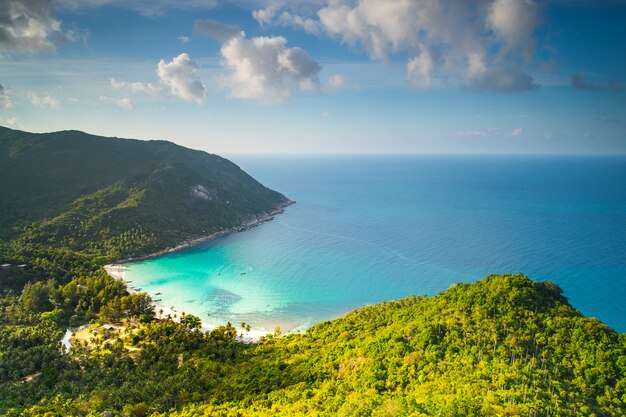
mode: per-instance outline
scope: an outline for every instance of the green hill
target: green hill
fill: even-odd
[[[146,294],[128,294],[124,283],[111,278],[99,265],[106,261],[153,252],[192,237],[234,227],[291,203],[283,196],[264,187],[227,160],[162,141],[147,142],[98,137],[72,131],[39,135],[0,128],[0,258],[15,265],[0,270],[0,303],[0,415],[15,416],[269,416],[532,416],[626,416],[626,335],[617,333],[594,318],[585,318],[569,304],[558,287],[548,282],[534,282],[522,275],[493,275],[473,284],[458,284],[434,297],[413,297],[362,308],[336,320],[320,323],[303,334],[264,338],[254,345],[236,342],[240,330],[229,324],[206,333],[199,331],[200,318],[189,316],[175,320],[154,320],[151,301]],[[70,354],[63,352],[60,340],[67,327],[96,322],[92,344],[75,343]]]
[[[234,227],[285,206],[290,201],[282,195],[263,186],[231,162],[218,156],[185,148],[166,141],[145,141],[99,137],[76,131],[35,134],[0,127],[0,240],[19,242],[19,249],[41,246],[63,247],[74,252],[102,256],[109,260],[149,253],[175,245],[186,239],[210,234],[217,231]]]
[[[88,356],[80,362],[57,362],[36,381],[14,385],[0,394],[0,406],[36,393],[45,399],[25,411],[23,415],[101,415],[106,411],[123,416],[258,416],[478,416],[626,416],[626,339],[595,319],[585,318],[568,304],[557,285],[533,281],[521,275],[493,275],[473,284],[459,284],[434,297],[413,297],[359,309],[340,319],[319,324],[303,334],[272,338],[248,346],[234,341],[237,330],[230,326],[205,334],[188,326],[167,321],[147,323],[141,332],[121,339],[131,340],[140,353],[135,357],[114,339],[94,351],[74,353]],[[7,413],[15,416],[20,406]]]

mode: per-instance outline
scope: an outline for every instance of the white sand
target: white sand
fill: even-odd
[[[122,264],[110,264],[103,267],[111,277],[125,282],[129,293],[136,293],[140,292],[130,287],[130,284],[125,281],[125,276],[127,268]],[[175,308],[165,306],[155,302],[153,304],[156,319],[167,319],[168,317],[178,322],[182,313]],[[238,335],[237,340],[246,343],[253,343],[258,341],[262,337],[268,335],[268,332],[259,330],[251,330],[250,332],[246,332],[241,329],[238,329]],[[218,326],[202,322],[201,326],[201,330],[205,332],[211,331]],[[243,337],[241,337],[241,333],[243,333]]]

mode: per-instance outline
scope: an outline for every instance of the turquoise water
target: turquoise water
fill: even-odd
[[[128,265],[127,279],[151,294],[161,292],[162,304],[200,316],[203,321],[213,324],[248,322],[255,330],[302,330],[318,322],[339,316],[356,307],[415,294],[436,294],[458,281],[471,282],[492,273],[523,273],[536,280],[552,280],[561,286],[572,304],[587,315],[596,316],[620,332],[626,331],[626,158],[611,157],[453,157],[449,156],[341,157],[234,157],[230,158],[264,184],[298,201],[274,220],[244,233],[234,234],[179,253]]]

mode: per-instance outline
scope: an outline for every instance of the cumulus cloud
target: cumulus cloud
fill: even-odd
[[[487,17],[487,21],[496,36],[502,43],[503,49],[507,51],[521,50],[526,59],[529,59],[532,54],[535,42],[532,36],[535,28],[538,22],[538,6],[531,0],[496,0],[490,5]]]
[[[115,79],[110,79],[111,88],[137,94],[143,93],[153,97],[164,96],[176,97],[186,101],[194,101],[201,104],[206,95],[206,87],[198,78],[196,74],[197,70],[197,65],[187,53],[183,53],[168,62],[162,60],[157,64],[156,73],[159,79],[159,84],[139,82],[131,82],[119,81]],[[119,104],[127,108],[132,105],[129,101]]]
[[[418,88],[429,88],[431,85],[431,73],[433,65],[433,60],[429,51],[425,48],[423,48],[419,55],[409,59],[407,63],[407,77],[411,86]]]
[[[159,63],[156,71],[160,81],[168,90],[171,95],[187,101],[195,101],[199,103],[205,98],[206,92],[205,85],[196,77],[197,65],[187,53],[182,53],[169,62],[162,60]]]
[[[509,68],[518,68],[532,57],[534,46],[533,34],[539,22],[539,7],[531,0],[397,0],[391,1],[369,0],[334,0],[318,10],[316,19],[305,17],[294,18],[291,13],[279,11],[272,7],[254,11],[253,16],[260,23],[300,27],[312,33],[324,33],[339,39],[350,46],[362,48],[372,59],[386,62],[396,54],[408,54],[406,66],[408,83],[415,88],[429,88],[433,83],[435,73],[447,82],[454,82],[481,90],[487,89],[513,91],[528,90],[536,87],[529,75]]]
[[[278,103],[286,101],[294,90],[314,90],[320,87],[318,75],[321,70],[321,66],[309,57],[305,51],[297,47],[291,48],[286,46],[287,40],[282,37],[256,37],[249,39],[242,33],[228,41],[221,47],[222,65],[229,70],[230,74],[223,79],[225,85],[229,88],[231,96],[239,98],[259,100],[263,102]]]
[[[10,99],[8,90],[4,88],[4,87],[1,83],[0,86],[0,109],[2,108],[7,109],[14,108],[14,105]]]
[[[29,91],[25,94],[34,106],[42,108],[59,109],[60,107],[60,101],[56,98],[50,95],[40,95],[32,91]]]
[[[194,32],[205,34],[221,42],[224,42],[231,38],[236,36],[241,33],[241,29],[239,26],[226,24],[210,19],[198,20],[194,22]]]
[[[12,52],[36,52],[44,50],[53,50],[54,46],[50,39],[53,34],[61,34],[61,23],[53,17],[49,0],[1,0],[0,5],[0,49]]]
[[[515,137],[522,135],[524,131],[523,128],[520,127],[513,130],[510,134],[510,136]]]
[[[253,17],[259,24],[263,25],[267,25],[272,24],[276,16],[277,10],[272,7],[268,7],[270,8],[256,10],[252,12]]]
[[[626,83],[618,81],[600,82],[594,82],[588,81],[586,74],[583,72],[581,72],[576,74],[572,74],[571,79],[571,86],[576,89],[583,90],[603,90],[617,92],[626,91]]]

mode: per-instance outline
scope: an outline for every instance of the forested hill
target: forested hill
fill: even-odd
[[[208,234],[223,228],[230,228],[261,214],[270,212],[288,202],[284,196],[263,186],[231,162],[218,156],[185,148],[166,141],[146,141],[100,137],[77,131],[66,131],[42,134],[34,134],[0,127],[0,239],[6,241],[19,239],[31,245],[46,244],[113,258],[132,254],[137,255],[171,246],[189,237]]]
[[[224,326],[202,333],[199,318],[188,315],[157,321],[148,294],[128,294],[124,283],[111,277],[98,265],[122,256],[134,256],[171,246],[180,240],[236,225],[289,203],[283,195],[267,189],[227,160],[162,141],[147,142],[97,137],[74,131],[38,135],[0,128],[0,259],[12,265],[0,265],[0,416],[131,416],[413,416],[463,417],[496,416],[626,416],[626,336],[575,310],[554,284],[534,282],[523,275],[493,275],[473,284],[458,284],[434,297],[413,297],[358,309],[344,317],[316,325],[304,334],[265,338],[254,344],[237,343],[237,335],[247,330],[246,323]],[[65,353],[60,341],[67,327],[90,324]]]
[[[105,416],[272,416],[413,416],[464,417],[503,416],[626,416],[626,339],[595,319],[584,317],[569,304],[555,284],[533,281],[521,275],[493,275],[473,284],[459,284],[434,297],[413,297],[361,308],[342,318],[318,324],[304,334],[265,339],[257,344],[246,345],[233,341],[239,330],[230,325],[205,334],[193,327],[192,320],[148,322],[138,331],[118,334],[88,350],[78,347],[73,360],[55,350],[54,336],[39,336],[51,346],[42,376],[23,383],[25,372],[32,372],[44,350],[31,347],[22,356],[14,338],[0,361],[0,371],[12,368],[12,381],[0,386],[0,410],[11,416]],[[0,321],[25,320],[31,304],[24,295],[21,299],[7,298],[4,302],[13,315],[0,315]],[[50,328],[49,320],[41,320],[38,329]],[[62,291],[52,296],[63,300]]]

